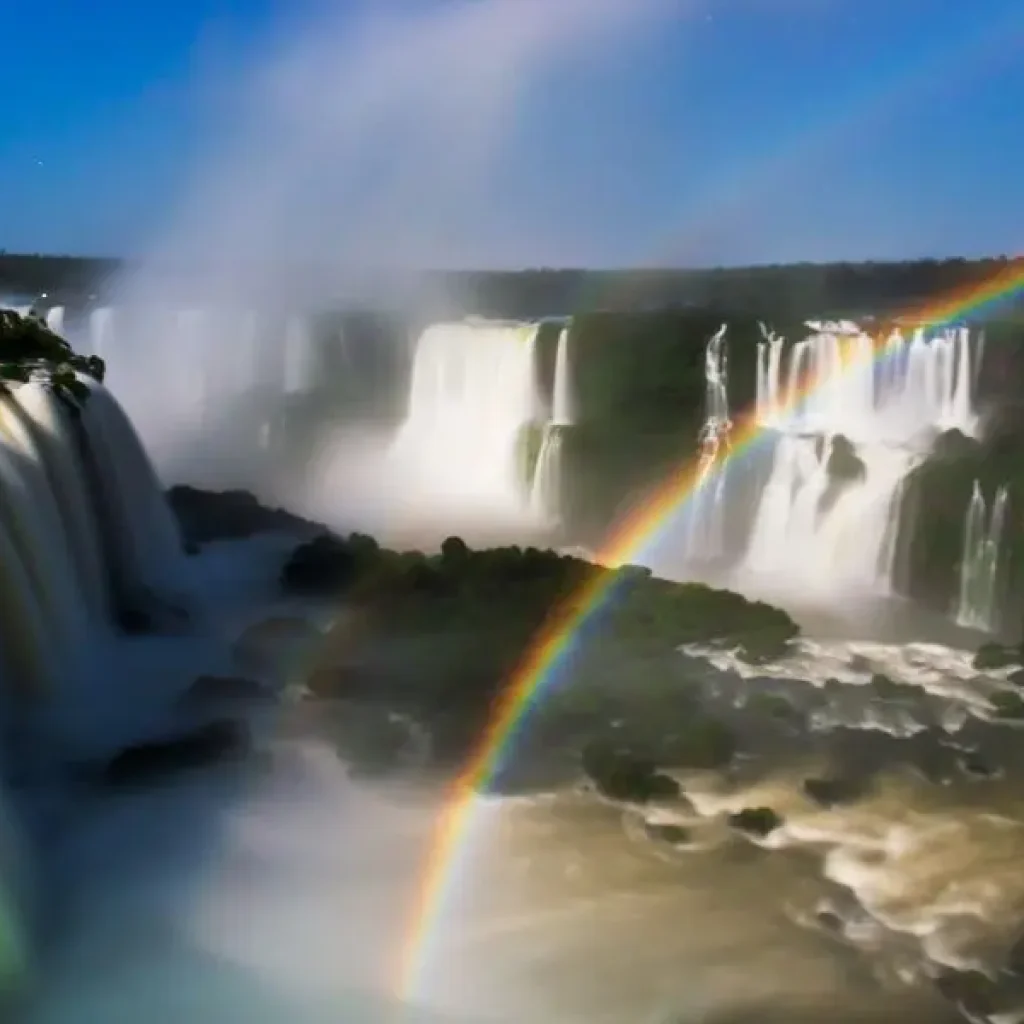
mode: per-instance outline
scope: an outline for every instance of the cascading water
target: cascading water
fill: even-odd
[[[1000,547],[1005,524],[1008,501],[1008,492],[1005,486],[999,488],[995,496],[990,520],[980,484],[976,479],[966,515],[963,548],[960,570],[959,593],[955,616],[957,625],[993,633],[998,627],[998,591]]]
[[[890,591],[903,482],[940,432],[954,428],[973,436],[978,420],[972,401],[973,378],[971,342],[967,329],[947,330],[929,338],[920,328],[909,339],[896,331],[885,342],[879,359],[873,339],[848,322],[810,324],[815,333],[787,348],[779,337],[765,332],[758,351],[757,408],[759,422],[775,435],[772,470],[757,507],[743,569],[805,592],[841,591],[851,588],[876,592]]]
[[[536,418],[539,403],[535,381],[534,358],[538,325],[477,321],[432,325],[421,334],[415,349],[408,412],[388,455],[391,468],[401,476],[410,496],[464,509],[528,516],[528,495],[524,495],[520,460],[525,428]]]
[[[560,333],[556,353],[551,418],[544,431],[533,477],[530,499],[532,509],[540,521],[556,527],[561,521],[562,513],[561,491],[563,480],[563,448],[564,440],[562,428],[573,425],[573,400],[569,362],[569,328],[565,327]]]
[[[306,320],[298,316],[294,316],[287,321],[284,348],[284,390],[286,394],[300,394],[311,390],[315,382],[315,368],[313,340]]]
[[[728,395],[728,359],[726,343],[726,324],[708,341],[705,352],[705,420],[698,439],[699,449],[696,487],[688,505],[685,524],[684,559],[689,565],[721,559],[725,553],[724,511],[727,488],[727,462],[732,427]]]
[[[111,582],[116,574],[136,593],[180,594],[184,555],[178,531],[144,450],[127,417],[104,386],[92,382],[78,425],[43,384],[29,383],[0,398],[0,596],[4,613],[0,619],[0,671],[14,679],[13,691],[51,692],[63,685],[74,672],[84,647],[112,629],[116,601]],[[110,533],[122,547],[109,551],[98,527],[99,519],[113,512],[117,516]],[[90,481],[85,448],[93,450],[99,480]]]

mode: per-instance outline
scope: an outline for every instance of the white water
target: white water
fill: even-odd
[[[62,306],[56,306],[48,310],[45,319],[46,323],[50,330],[59,335],[64,335],[65,308]]]
[[[958,625],[993,633],[998,627],[998,589],[1000,548],[1007,513],[1008,493],[1006,486],[1000,487],[995,495],[990,518],[980,484],[976,479],[965,519],[963,550],[960,566],[960,583],[955,618]]]
[[[417,342],[413,363],[408,412],[388,455],[391,472],[404,478],[408,499],[428,501],[432,507],[451,507],[457,511],[492,512],[502,516],[529,516],[529,492],[523,480],[520,460],[523,429],[536,420],[539,404],[533,363],[538,325],[480,321],[469,321],[428,326]]]
[[[545,426],[531,487],[531,507],[540,522],[556,526],[562,521],[563,453],[564,439],[560,428],[573,425],[574,419],[574,406],[569,356],[569,327],[561,331],[557,345],[553,386],[553,393],[550,422]]]
[[[771,473],[758,505],[743,566],[744,571],[775,580],[779,586],[825,597],[853,590],[885,593],[891,590],[903,480],[927,453],[937,434],[953,428],[973,436],[979,423],[972,399],[973,376],[971,339],[966,329],[947,331],[929,339],[921,329],[908,338],[896,332],[886,340],[884,358],[876,359],[873,339],[849,323],[811,325],[815,333],[792,345],[766,332],[758,350],[757,415],[763,427],[776,433]],[[827,467],[839,434],[852,445],[864,469],[858,479],[832,480]]]
[[[724,461],[728,455],[732,425],[728,397],[728,357],[726,343],[726,324],[708,341],[705,354],[705,419],[698,441],[700,447],[696,489],[689,503],[684,528],[685,533],[683,555],[687,565],[721,559],[725,553],[724,513],[727,497],[728,464]]]

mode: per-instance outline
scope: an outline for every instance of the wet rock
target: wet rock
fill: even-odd
[[[969,777],[981,780],[991,779],[1001,774],[1000,769],[986,761],[977,751],[961,755],[957,762],[962,772]]]
[[[358,553],[348,541],[330,534],[322,534],[308,542],[300,545],[295,549],[282,569],[280,580],[282,587],[288,592],[307,595],[326,595],[338,593],[353,585],[358,578],[363,564]]]
[[[897,682],[882,673],[874,673],[868,685],[873,696],[881,700],[892,701],[897,701],[919,693],[913,688]]]
[[[102,773],[102,779],[106,784],[121,786],[151,783],[176,772],[203,767],[226,760],[244,757],[251,751],[251,737],[245,725],[231,720],[217,720],[193,732],[168,739],[154,740],[125,748],[106,765]]]
[[[664,842],[674,845],[685,845],[691,841],[691,830],[685,827],[674,824],[644,822],[644,830],[647,836],[653,840]]]
[[[829,808],[854,802],[866,793],[867,782],[863,779],[834,777],[807,778],[803,783],[803,791],[809,798],[822,807]]]
[[[859,456],[853,443],[842,435],[838,434],[833,439],[826,469],[829,479],[834,482],[846,484],[862,480],[867,472],[863,461]]]
[[[1006,720],[1024,720],[1024,698],[1019,693],[1011,691],[1000,691],[991,695],[989,699],[996,718]]]
[[[276,698],[271,690],[260,682],[241,677],[201,676],[195,680],[180,698],[180,703],[186,705],[195,705],[209,702],[230,701],[272,701]]]
[[[282,509],[270,509],[261,505],[252,493],[242,490],[215,492],[183,485],[172,487],[167,494],[169,503],[178,520],[187,551],[212,541],[242,539],[264,532],[291,530],[307,531],[313,528],[312,524]]]
[[[645,803],[656,800],[671,800],[681,797],[681,790],[678,784],[668,776],[658,772],[655,764],[622,750],[603,744],[595,743],[584,748],[581,757],[583,770],[599,792],[610,799],[636,803]]]
[[[1024,689],[1024,668],[1013,671],[1007,678],[1008,683],[1016,687]]]
[[[930,456],[931,459],[954,461],[976,458],[981,451],[981,447],[975,439],[969,437],[957,428],[952,428],[941,433],[934,441]]]
[[[1021,665],[1021,651],[1019,647],[994,643],[987,643],[981,645],[976,652],[972,663],[974,668],[982,671],[1001,669],[1013,665]]]
[[[803,712],[798,708],[786,697],[778,694],[764,693],[759,693],[751,696],[747,701],[745,706],[747,711],[769,718],[780,724],[798,727],[805,725],[806,718]]]
[[[728,816],[728,822],[731,827],[739,831],[762,838],[768,835],[784,824],[784,819],[773,810],[765,807],[747,808]]]
[[[996,1010],[992,992],[992,982],[984,975],[976,971],[956,971],[952,969],[941,969],[933,979],[934,985],[943,997],[958,1007],[960,1011],[974,1018],[986,1018]]]

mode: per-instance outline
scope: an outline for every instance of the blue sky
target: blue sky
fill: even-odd
[[[307,153],[308,126],[279,129],[298,155],[287,170],[291,185],[305,181],[303,206],[282,201],[281,218],[306,225],[291,241],[324,254],[361,212],[364,236],[379,219],[394,244],[425,262],[500,265],[707,264],[1020,252],[1024,218],[1024,130],[1024,4],[1010,0],[595,0],[591,18],[579,0],[553,0],[532,8],[537,28],[503,64],[515,0],[472,0],[478,12],[470,28],[467,0],[335,0],[330,16],[267,0],[177,0],[157,5],[130,0],[16,0],[4,9],[5,52],[0,69],[0,249],[85,254],[140,254],[169,236],[182,209],[205,222],[207,181],[230,172],[241,181],[274,150],[274,129],[258,139],[268,66],[278,78],[285,50],[300,68],[314,39],[321,67],[365,68],[369,81],[391,66],[374,51],[376,35],[358,35],[368,5],[394,13],[389,31],[406,31],[404,50],[418,61],[418,39],[441,24],[466,52],[495,50],[497,70],[530,79],[528,95],[450,114],[451,95],[439,93],[430,117],[464,120],[430,122],[432,142],[394,141],[375,149],[366,119],[342,148],[320,138]],[[442,60],[453,87],[477,93],[489,62],[470,59],[460,85],[457,52],[439,46],[421,63],[422,82],[432,82],[429,60]],[[365,83],[349,69],[329,107],[324,77],[297,77],[321,121]],[[450,170],[435,153],[470,131],[480,134],[460,165],[459,185],[440,182]],[[251,203],[274,204],[268,178],[251,196],[234,196],[236,222]],[[431,163],[420,185],[409,176],[397,185],[393,167]],[[226,159],[237,123],[248,136]],[[481,163],[485,141],[502,159]],[[409,124],[423,124],[412,93]],[[554,26],[558,6],[578,10]],[[453,206],[469,190],[476,201]]]

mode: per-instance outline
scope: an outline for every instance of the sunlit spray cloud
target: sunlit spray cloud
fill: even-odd
[[[474,265],[501,261],[502,251],[517,251],[527,235],[543,237],[546,226],[524,209],[514,218],[502,205],[501,182],[510,176],[523,124],[536,115],[566,75],[600,77],[607,58],[675,5],[659,0],[488,0],[471,2],[374,5],[323,12],[293,27],[236,79],[223,103],[215,135],[223,137],[197,163],[192,185],[141,275],[128,282],[130,292],[152,287],[156,265],[188,266],[217,297],[267,298],[267,287],[296,297],[359,289],[373,270]]]

